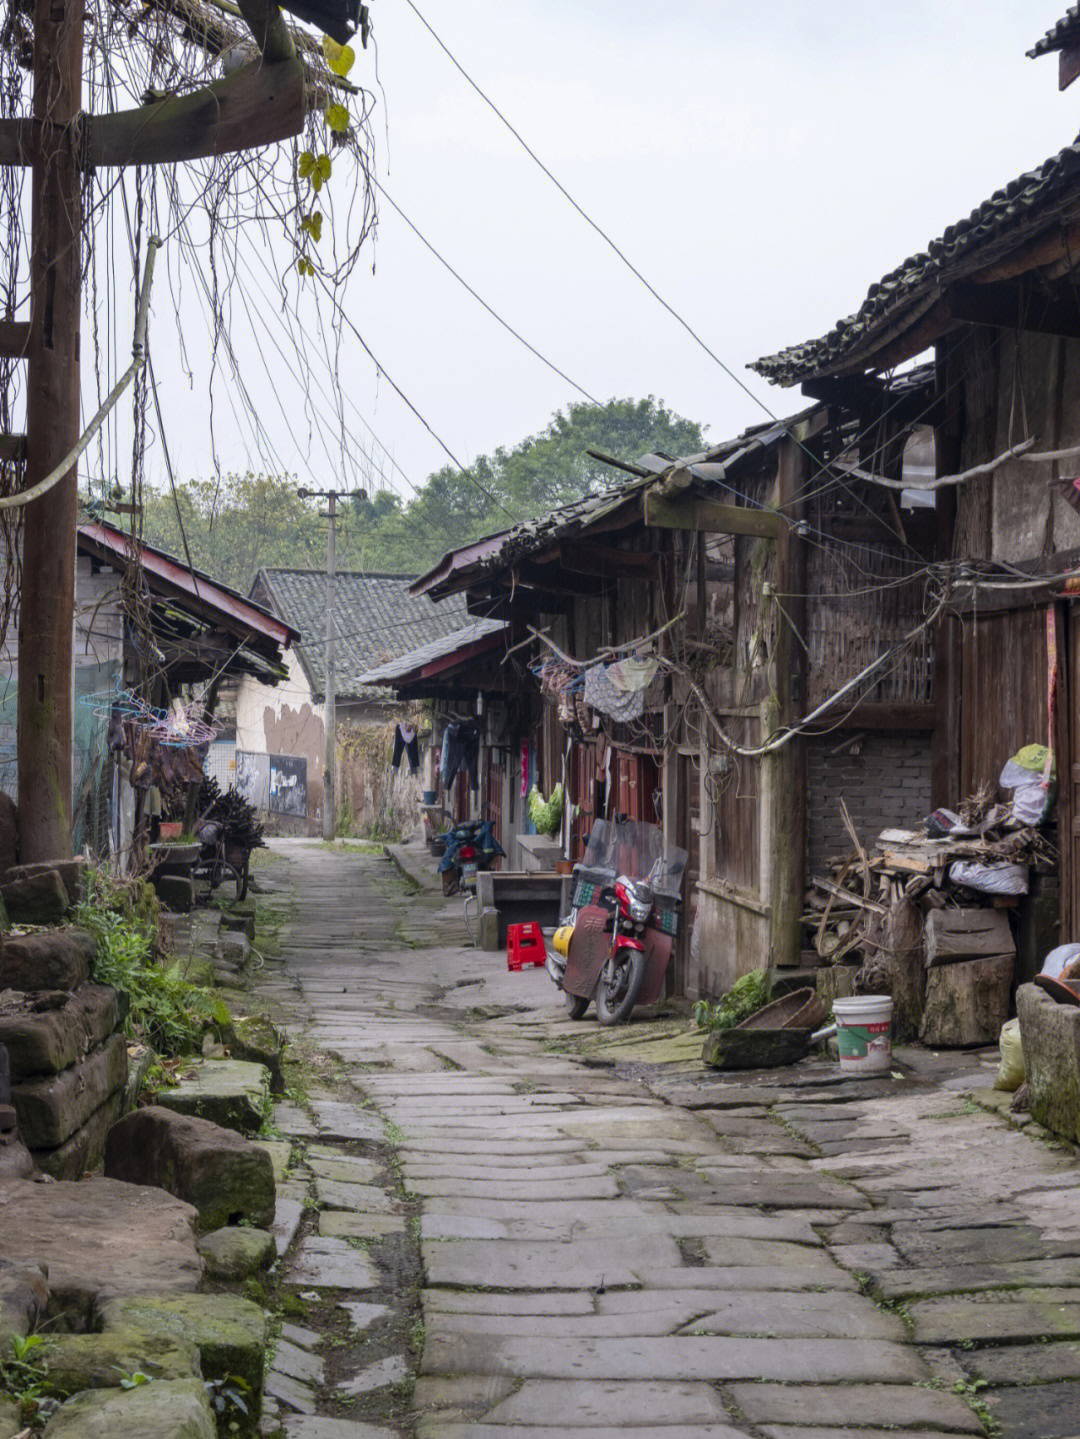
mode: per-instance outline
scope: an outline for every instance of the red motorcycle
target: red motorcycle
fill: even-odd
[[[637,1003],[652,1004],[662,997],[666,972],[671,955],[687,853],[679,848],[664,850],[661,833],[655,825],[626,821],[600,821],[593,829],[584,862],[576,867],[573,930],[566,959],[549,950],[547,971],[563,991],[570,1018],[581,1019],[594,998],[599,1024],[606,1026],[626,1021]],[[630,878],[636,872],[645,878]]]

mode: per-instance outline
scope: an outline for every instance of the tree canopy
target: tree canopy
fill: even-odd
[[[449,465],[434,473],[407,503],[390,491],[351,496],[339,507],[338,564],[341,569],[413,573],[429,568],[448,550],[617,483],[625,476],[586,455],[590,447],[631,462],[650,450],[678,456],[703,449],[702,427],[671,412],[651,396],[643,400],[613,400],[602,406],[581,402],[556,413],[544,431],[512,447],[478,458],[465,472]],[[295,477],[248,473],[180,483],[175,491],[144,490],[143,539],[183,558],[185,535],[193,564],[240,591],[248,590],[260,566],[322,568],[325,562],[325,523],[318,505],[298,499]]]

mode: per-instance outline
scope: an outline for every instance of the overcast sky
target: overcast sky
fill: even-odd
[[[778,414],[798,410],[803,397],[759,383],[744,366],[759,355],[822,333],[861,302],[869,285],[1009,180],[1072,142],[1080,125],[1080,88],[1058,93],[1056,55],[1031,62],[1024,54],[1064,10],[1064,0],[891,0],[513,0],[416,0],[434,29],[585,209],[728,365]],[[403,0],[372,0],[377,49],[360,52],[354,77],[377,90],[377,171],[389,194],[485,299],[574,380],[599,398],[656,395],[720,440],[765,417],[759,407],[679,328],[569,205],[462,78]],[[376,242],[349,285],[347,311],[380,361],[462,461],[535,433],[577,394],[489,319],[384,203]],[[266,342],[237,314],[232,337],[271,443],[259,445],[239,425],[219,424],[217,450],[222,467],[288,467],[305,483],[330,484],[339,478],[291,399],[288,379],[262,370]],[[447,459],[352,342],[345,342],[339,376],[349,399],[415,485]],[[182,475],[211,474],[213,462],[199,386],[180,383],[162,335],[155,347],[175,468]],[[193,370],[199,372],[198,329],[189,322],[184,333]],[[156,449],[147,473],[162,474]]]

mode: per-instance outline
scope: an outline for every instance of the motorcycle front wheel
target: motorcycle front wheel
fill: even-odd
[[[568,1017],[573,1020],[579,1020],[584,1018],[590,1002],[588,998],[583,998],[564,991],[564,996]]]
[[[605,965],[596,994],[597,1019],[602,1027],[620,1023],[628,1019],[636,1002],[645,978],[646,964],[644,952],[636,950],[624,950],[622,962],[615,966],[613,975],[609,973],[609,966]]]

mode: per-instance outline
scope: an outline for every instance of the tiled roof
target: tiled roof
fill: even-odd
[[[822,337],[756,360],[750,367],[774,383],[787,386],[818,374],[863,369],[872,366],[875,342],[886,328],[900,323],[914,324],[939,298],[941,284],[962,278],[989,264],[1064,213],[1073,212],[1080,197],[1080,144],[1067,147],[1034,170],[1023,174],[978,207],[970,216],[950,227],[923,252],[914,255],[872,287],[861,308]]]
[[[1069,6],[1065,15],[1055,23],[1027,54],[1031,58],[1036,58],[1044,54],[1065,48],[1080,40],[1080,4]]]
[[[408,593],[413,576],[344,572],[336,574],[335,595],[337,697],[342,698],[377,698],[387,693],[368,686],[358,688],[353,677],[419,646],[457,631],[467,618],[463,600],[455,598],[436,604]],[[317,699],[325,694],[325,618],[326,578],[322,571],[270,568],[260,570],[252,590],[268,599],[275,612],[302,633],[296,648]]]
[[[479,619],[446,636],[429,642],[408,653],[357,676],[356,683],[360,685],[376,685],[385,684],[418,670],[435,660],[453,655],[456,651],[467,648],[485,637],[509,630],[510,626],[502,621],[491,619]]]
[[[608,490],[588,496],[447,553],[433,569],[418,579],[411,588],[418,594],[446,595],[461,589],[484,573],[504,568],[519,560],[586,531],[625,506],[628,520],[640,515],[640,494],[674,465],[684,466],[737,501],[744,496],[728,482],[741,461],[780,440],[791,426],[805,418],[815,407],[787,420],[756,425],[733,438],[702,453],[678,458],[664,455],[646,455],[635,468],[646,471]]]

